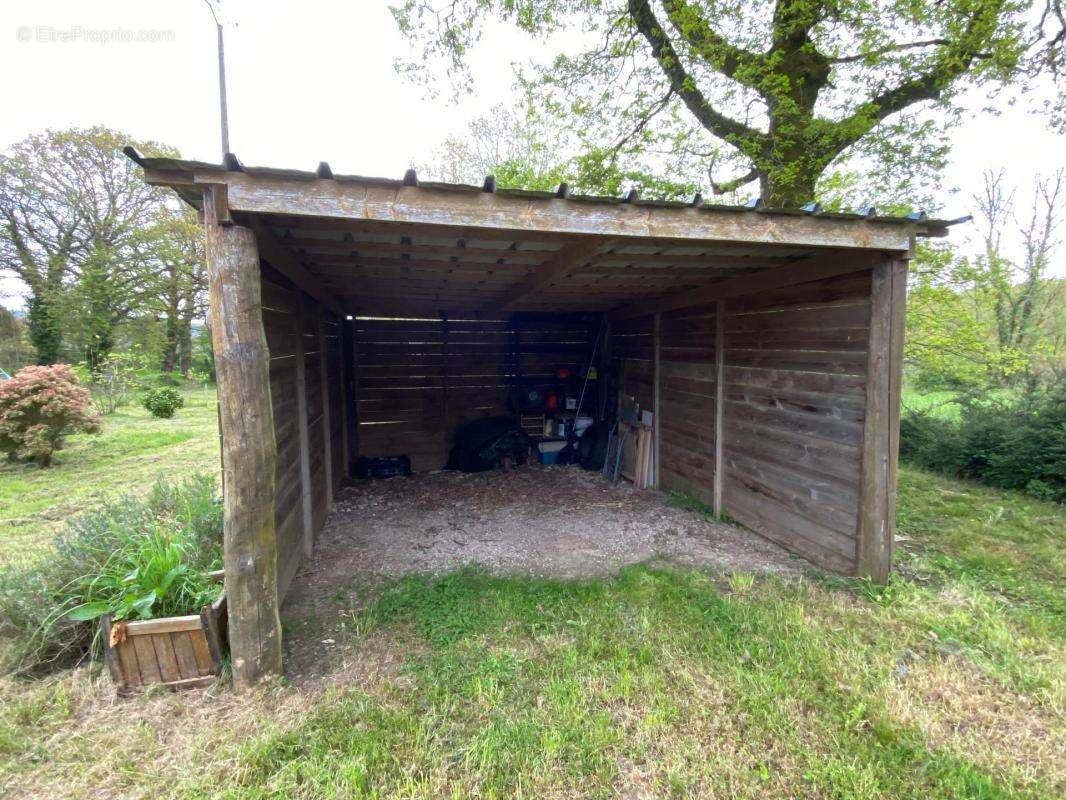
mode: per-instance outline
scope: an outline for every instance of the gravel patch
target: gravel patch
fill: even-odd
[[[725,572],[800,572],[806,565],[773,543],[737,526],[712,522],[697,513],[678,508],[665,493],[637,490],[627,483],[611,484],[599,474],[573,467],[529,465],[516,470],[470,474],[447,471],[359,483],[340,492],[318,542],[315,556],[294,583],[293,593],[313,592],[314,585],[339,585],[359,576],[397,577],[412,573],[442,574],[475,563],[495,574],[519,574],[571,579],[612,575],[625,565],[656,560]]]

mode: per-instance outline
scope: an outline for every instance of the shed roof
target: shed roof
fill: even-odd
[[[256,228],[263,257],[340,312],[373,315],[454,315],[501,316],[513,311],[610,311],[626,317],[643,309],[660,310],[701,301],[754,280],[768,288],[783,284],[773,276],[800,271],[815,279],[828,269],[839,275],[844,251],[865,251],[846,256],[860,270],[873,258],[908,254],[914,236],[943,236],[958,221],[879,215],[871,208],[862,213],[824,212],[816,207],[785,209],[703,203],[698,196],[690,203],[642,200],[632,192],[624,198],[571,195],[563,184],[555,193],[497,188],[491,176],[480,186],[419,181],[412,170],[401,180],[334,174],[324,162],[315,172],[244,166],[231,154],[223,165],[166,158],[146,158],[127,147],[126,154],[144,168],[148,183],[172,187],[188,203],[203,212],[205,189],[213,199],[210,213]]]

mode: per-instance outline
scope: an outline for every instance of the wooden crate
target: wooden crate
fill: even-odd
[[[226,600],[224,592],[216,602],[203,608],[200,614],[140,621],[114,621],[111,614],[102,619],[105,656],[110,674],[120,694],[155,684],[162,684],[174,690],[207,686],[213,683],[221,671],[224,635],[227,616]]]

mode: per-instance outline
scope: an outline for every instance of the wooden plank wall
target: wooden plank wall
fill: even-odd
[[[330,400],[337,412],[331,416],[339,422],[340,414],[339,388],[342,365],[339,346],[339,320],[265,263],[262,267],[263,324],[270,354],[270,385],[278,457],[275,478],[275,516],[278,545],[277,549],[279,602],[284,599],[292,579],[305,553],[304,502],[301,469],[297,368],[297,354],[303,349],[308,430],[308,454],[311,470],[309,492],[313,538],[321,528],[329,511],[325,464],[326,442],[330,443],[333,462],[338,464],[335,452],[340,450],[339,423],[331,421],[332,432],[324,431],[323,399],[318,325],[321,317],[326,333],[328,360],[326,368]],[[343,467],[333,469],[333,481],[336,488],[346,471]]]
[[[870,312],[871,272],[864,271],[728,300],[725,304],[724,331],[723,499],[725,512],[746,526],[825,567],[848,573],[855,572],[862,438]]]
[[[684,492],[701,500],[709,505],[713,504],[715,455],[716,333],[717,316],[714,304],[662,313],[660,328],[660,377],[661,383],[660,418],[660,489]]]
[[[508,398],[518,379],[543,388],[553,385],[556,367],[564,364],[573,367],[582,365],[587,358],[595,332],[594,317],[526,315],[506,320],[356,318],[353,324],[356,382],[359,456],[409,455],[416,471],[439,469],[446,463],[456,430],[467,421],[484,416],[508,413]]]
[[[633,395],[642,409],[652,409],[654,401],[653,329],[654,325],[654,316],[637,317],[615,323],[611,330],[611,357],[618,360],[619,395]]]

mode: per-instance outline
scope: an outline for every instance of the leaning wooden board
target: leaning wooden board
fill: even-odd
[[[215,603],[203,607],[200,614],[140,621],[114,621],[111,615],[106,615],[102,621],[105,656],[111,676],[121,695],[158,683],[174,690],[207,686],[213,683],[221,672],[224,634],[227,617],[226,599],[223,593]]]

